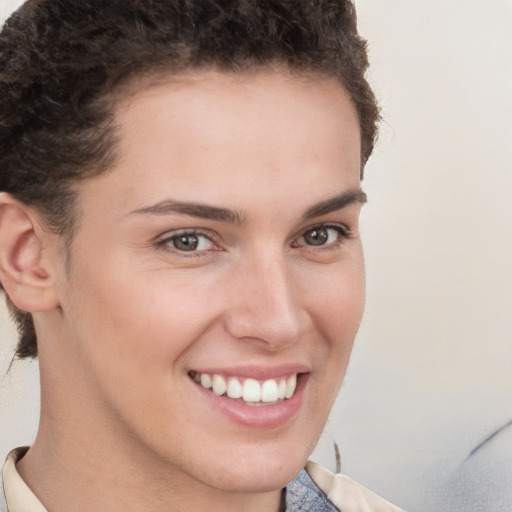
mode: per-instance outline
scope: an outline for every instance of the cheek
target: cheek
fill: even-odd
[[[324,338],[329,341],[330,349],[338,351],[349,351],[360,324],[364,307],[365,293],[365,278],[363,257],[361,248],[357,246],[357,249],[345,259],[328,268],[323,269],[317,277],[317,281],[312,280],[308,284],[310,309],[314,322],[322,333]]]
[[[96,403],[108,403],[110,408],[134,427],[145,430],[141,418],[155,429],[155,433],[164,434],[165,429],[161,422],[163,416],[170,414],[181,398],[173,391],[178,389],[183,378],[186,356],[207,328],[208,321],[215,317],[214,307],[207,285],[200,286],[199,280],[193,286],[189,279],[180,279],[168,272],[126,273],[112,271],[110,275],[90,272],[80,276],[80,295],[74,295],[71,310],[76,312],[70,320],[69,338],[77,341],[77,367],[81,373],[80,377]]]
[[[364,265],[361,251],[355,257],[344,261],[329,270],[329,276],[322,279],[323,285],[315,288],[316,292],[309,295],[310,312],[313,323],[324,342],[315,344],[313,355],[316,360],[323,375],[321,383],[322,393],[330,407],[336,396],[346,371],[349,361],[355,337],[359,328],[364,307],[365,291]]]
[[[91,345],[89,351],[102,372],[110,379],[110,375],[117,374],[115,379],[125,381],[127,386],[140,386],[141,392],[145,382],[152,385],[167,388],[182,376],[188,354],[197,348],[198,342],[216,322],[222,310],[222,290],[219,284],[218,272],[196,270],[192,272],[167,268],[141,269],[126,273],[120,272],[118,267],[103,275],[103,279],[88,275],[87,302],[93,304],[93,313],[88,323],[94,325],[95,335],[85,341]]]

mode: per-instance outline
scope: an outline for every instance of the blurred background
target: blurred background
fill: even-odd
[[[378,146],[368,165],[363,185],[370,199],[362,216],[367,268],[367,307],[347,377],[313,459],[334,470],[333,439],[340,445],[342,471],[410,512],[473,510],[508,512],[512,509],[512,427],[502,430],[468,459],[469,454],[512,419],[512,1],[506,0],[479,1],[475,0],[356,0],[361,34],[368,38],[372,67],[370,78],[382,107],[383,121]],[[17,337],[4,309],[0,309],[0,460],[13,447],[32,443],[37,428],[39,399],[37,363],[16,362],[7,374]],[[0,20],[21,4],[21,0],[0,0]]]

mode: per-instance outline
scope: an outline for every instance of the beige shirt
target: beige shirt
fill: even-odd
[[[306,469],[315,483],[327,496],[332,503],[343,512],[400,512],[401,510],[349,478],[340,474],[334,474],[322,467],[312,462],[308,462]],[[8,512],[48,512],[22,479],[16,468],[16,462],[25,454],[27,447],[16,449],[10,452],[6,460],[3,470],[3,483]]]

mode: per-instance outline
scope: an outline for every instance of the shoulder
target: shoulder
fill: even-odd
[[[305,511],[312,512],[335,512],[339,511],[348,512],[400,512],[401,510],[358,483],[344,475],[334,474],[313,462],[309,462],[306,467],[287,488],[287,512]]]

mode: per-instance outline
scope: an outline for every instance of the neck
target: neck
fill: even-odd
[[[20,475],[46,508],[54,512],[85,512],[103,510],[174,512],[186,510],[190,512],[202,512],[207,509],[211,512],[229,511],[246,512],[260,511],[277,512],[281,509],[281,490],[259,493],[232,492],[216,489],[197,481],[171,465],[144,455],[140,456],[136,451],[124,450],[117,445],[105,443],[99,431],[90,430],[86,437],[82,428],[69,440],[62,429],[51,429],[48,421],[42,421],[35,443],[17,465]]]

